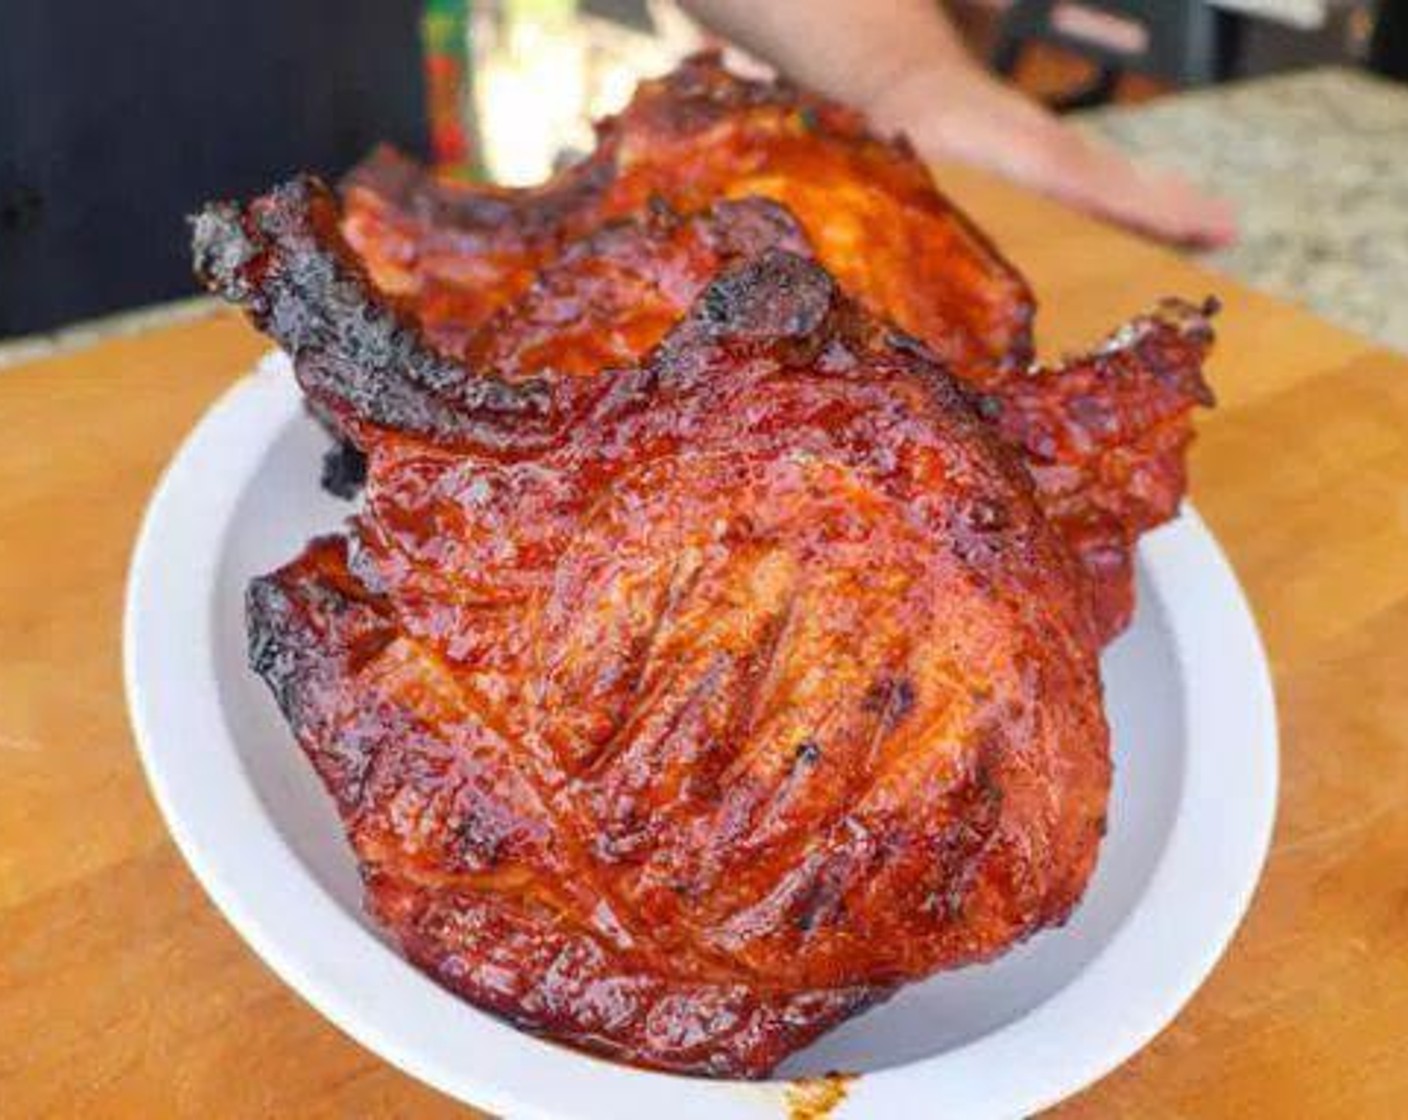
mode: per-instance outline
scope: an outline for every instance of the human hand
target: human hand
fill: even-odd
[[[953,159],[987,168],[1083,210],[1167,241],[1207,247],[1226,245],[1236,239],[1236,216],[1228,202],[1206,194],[1178,174],[1140,166],[1118,151],[1083,136],[1053,114],[973,64],[902,72],[878,92],[867,108],[880,126],[905,132],[922,155],[931,160]]]

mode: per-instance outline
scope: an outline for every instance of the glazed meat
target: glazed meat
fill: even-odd
[[[764,199],[717,202],[707,210],[685,218],[657,199],[640,218],[616,220],[571,245],[541,270],[531,286],[503,305],[464,341],[460,354],[467,368],[491,371],[510,379],[551,371],[559,375],[592,376],[619,366],[637,363],[664,338],[703,289],[724,268],[773,247],[809,256],[810,246],[789,212]]]
[[[1033,299],[1024,280],[936,187],[905,142],[877,139],[854,112],[779,83],[748,82],[725,71],[715,55],[700,55],[663,79],[644,83],[626,111],[599,126],[600,142],[593,155],[543,187],[521,190],[446,184],[390,149],[379,149],[345,183],[342,229],[381,289],[400,295],[433,345],[510,378],[536,368],[588,374],[641,359],[665,334],[720,266],[767,243],[816,256],[849,294],[914,335],[949,366],[1030,464],[1042,506],[1091,576],[1088,592],[1103,640],[1125,628],[1133,608],[1133,548],[1140,534],[1174,515],[1185,487],[1184,460],[1194,407],[1212,403],[1200,370],[1211,338],[1211,310],[1173,301],[1118,331],[1094,353],[1050,368],[1032,366]]]
[[[1133,550],[1140,535],[1175,515],[1186,486],[1185,458],[1194,406],[1213,403],[1201,371],[1211,337],[1212,302],[1200,307],[1168,299],[1151,314],[1130,322],[1092,353],[1051,366],[1035,365],[985,371],[981,379],[967,379],[971,399],[1028,466],[1043,510],[1087,570],[1093,611],[1102,640],[1113,638],[1127,625],[1133,608]],[[467,365],[513,379],[544,371],[588,377],[644,358],[723,266],[771,245],[808,255],[809,243],[786,211],[763,199],[717,203],[705,213],[684,219],[657,201],[642,220],[617,221],[565,249],[524,292],[502,306],[462,344]]]
[[[1211,406],[1214,398],[1201,373],[1212,338],[1210,318],[1218,305],[1211,299],[1198,307],[1179,300],[1165,300],[1155,311],[1126,325],[1094,352],[1053,366],[1004,371],[988,382],[975,403],[1007,442],[1018,448],[1033,478],[1043,511],[1086,570],[1098,632],[1107,642],[1127,626],[1134,606],[1133,554],[1139,536],[1176,515],[1186,487],[1186,451],[1192,436],[1191,413],[1196,406]]]
[[[1110,771],[1097,656],[1133,611],[1133,547],[1181,502],[1192,410],[1212,402],[1202,375],[1214,306],[1168,301],[1083,357],[1035,364],[1027,284],[935,187],[905,144],[875,138],[854,113],[780,85],[740,81],[706,55],[643,87],[586,161],[532,191],[446,185],[385,149],[351,176],[340,200],[314,179],[298,179],[245,206],[214,204],[195,222],[197,272],[288,351],[310,407],[353,446],[366,486],[345,534],[320,539],[248,592],[250,656],[336,803],[365,880],[368,909],[417,964],[449,988],[524,1028],[621,1060],[680,1072],[756,1077],[836,1023],[932,972],[990,958],[1067,915],[1085,890],[1103,832]]]
[[[1090,591],[1101,637],[1108,640],[1125,627],[1133,608],[1132,552],[1139,535],[1174,515],[1186,486],[1184,462],[1194,406],[1212,402],[1200,370],[1211,338],[1209,317],[1214,309],[1169,300],[1150,315],[1132,321],[1091,354],[1053,366],[1001,364],[966,376],[978,406],[1030,467],[1042,507],[1091,575]],[[809,255],[811,244],[789,212],[764,199],[717,202],[709,210],[685,218],[657,198],[641,218],[617,220],[573,243],[542,268],[533,282],[458,341],[457,350],[468,365],[512,379],[544,371],[588,376],[642,359],[662,338],[721,267],[770,245]]]
[[[517,190],[449,185],[386,148],[378,150],[345,184],[345,233],[381,288],[409,297],[431,341],[452,352],[497,308],[526,289],[540,269],[569,244],[614,218],[638,215],[656,198],[687,214],[722,200],[763,196],[784,205],[799,221],[820,260],[850,295],[924,341],[941,358],[960,369],[1024,365],[1030,360],[1033,301],[1026,283],[976,228],[942,195],[905,141],[878,139],[855,112],[780,83],[748,82],[727,72],[713,53],[694,57],[666,77],[643,83],[625,112],[599,124],[596,152],[543,187]]]
[[[527,1028],[621,1059],[678,1071],[755,1077],[841,1019],[932,971],[988,958],[1068,914],[1084,890],[1102,833],[1110,770],[1088,578],[1042,509],[1018,446],[1041,443],[1041,409],[1008,414],[1009,439],[927,348],[851,299],[768,206],[750,207],[752,236],[712,241],[718,268],[649,352],[606,369],[573,370],[530,358],[550,330],[474,369],[427,342],[411,305],[380,294],[339,230],[338,203],[315,181],[299,180],[245,207],[211,206],[196,224],[197,268],[291,354],[302,388],[368,456],[368,485],[347,537],[324,539],[249,591],[251,656],[337,804],[364,873],[369,907],[416,962],[452,989]],[[655,231],[702,244],[718,213]]]

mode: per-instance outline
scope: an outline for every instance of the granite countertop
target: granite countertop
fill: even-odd
[[[1148,162],[1174,168],[1239,205],[1242,237],[1236,246],[1204,255],[1205,263],[1267,293],[1306,305],[1330,321],[1408,353],[1408,312],[1399,310],[1408,287],[1408,88],[1351,69],[1327,68],[1250,81],[1172,96],[1139,105],[1102,109],[1076,117],[1080,127]],[[209,313],[213,301],[200,297],[81,323],[53,334],[0,342],[0,368],[112,337]]]
[[[1243,82],[1180,95],[1136,106],[1102,109],[1079,116],[1080,126],[1145,161],[1181,171],[1196,182],[1230,199],[1240,210],[1241,239],[1235,246],[1204,255],[1205,263],[1269,294],[1304,304],[1329,321],[1408,352],[1408,314],[1402,307],[1408,288],[1408,88],[1350,68],[1326,68]]]

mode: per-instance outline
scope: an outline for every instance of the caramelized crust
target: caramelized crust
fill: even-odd
[[[859,114],[786,85],[742,80],[725,70],[714,53],[696,56],[664,78],[643,83],[625,112],[598,125],[598,147],[590,157],[540,188],[513,190],[441,183],[390,149],[380,148],[347,182],[345,233],[382,289],[410,296],[431,340],[452,351],[499,306],[521,293],[565,245],[616,217],[640,214],[655,197],[688,214],[720,200],[759,196],[781,203],[799,220],[821,262],[852,296],[924,341],[936,354],[959,369],[1025,364],[1031,357],[1032,298],[1026,283],[964,215],[936,190],[926,169],[903,140],[884,141],[869,132]]]
[[[481,1006],[564,1041],[647,1066],[753,1077],[833,1023],[910,980],[992,955],[1067,914],[1085,888],[1102,832],[1110,769],[1087,581],[1038,505],[1028,471],[926,348],[853,304],[819,265],[767,238],[741,246],[649,354],[602,377],[538,362],[499,373],[467,369],[422,338],[412,309],[384,299],[339,234],[335,202],[305,179],[244,208],[212,207],[196,226],[197,263],[210,285],[238,303],[292,355],[301,385],[368,454],[368,487],[347,542],[328,539],[250,589],[251,656],[337,803],[366,878],[370,908],[417,963]]]

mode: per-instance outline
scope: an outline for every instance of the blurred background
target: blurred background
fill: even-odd
[[[660,72],[711,39],[669,0],[245,0],[111,0],[105,3],[8,0],[0,8],[0,339],[25,339],[5,349],[18,360],[47,343],[36,336],[70,324],[192,295],[184,217],[206,198],[249,194],[300,168],[337,177],[383,138],[457,176],[530,184],[591,147],[590,120],[622,106],[639,77]],[[1393,295],[1408,284],[1408,0],[950,0],[948,12],[975,56],[1088,131],[1151,163],[1174,168],[1238,205],[1240,238],[1208,256],[1209,262],[1275,294],[1301,300],[1331,319],[1408,351],[1408,318],[1396,313]],[[761,65],[733,50],[731,64],[756,71]]]

